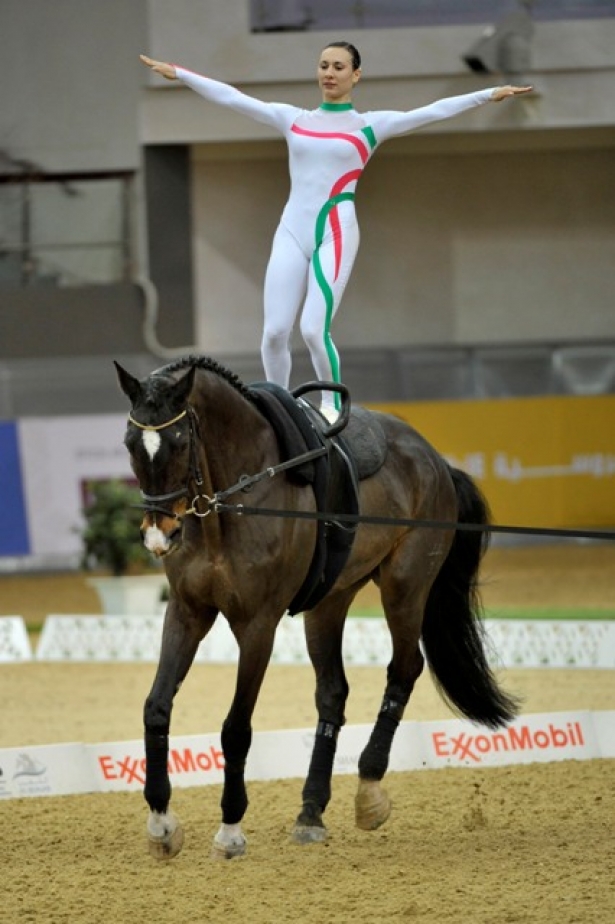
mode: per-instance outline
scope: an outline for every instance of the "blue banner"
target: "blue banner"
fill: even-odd
[[[0,515],[2,526],[0,530],[0,556],[20,556],[30,554],[30,545],[25,506],[23,485],[20,464],[17,428],[16,422],[0,421]]]

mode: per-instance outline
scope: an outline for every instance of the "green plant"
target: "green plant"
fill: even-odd
[[[143,547],[139,531],[143,513],[133,505],[140,502],[139,490],[126,482],[116,479],[105,481],[92,481],[87,484],[87,499],[82,510],[84,524],[80,532],[83,544],[81,566],[86,570],[107,570],[115,577],[155,567],[154,557]]]

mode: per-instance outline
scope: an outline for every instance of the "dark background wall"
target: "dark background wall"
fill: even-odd
[[[144,165],[148,236],[148,254],[149,274],[157,290],[160,303],[160,317],[157,330],[161,342],[171,346],[194,343],[191,188],[190,161],[189,148],[184,145],[153,145],[145,148]]]
[[[144,291],[133,281],[150,273],[157,288],[157,336],[170,347],[193,341],[193,323],[189,155],[185,146],[151,146],[144,155],[139,136],[139,102],[144,73],[137,53],[147,45],[147,0],[104,0],[55,0],[46,3],[0,0],[0,55],[6,77],[0,112],[0,247],[0,359],[11,360],[148,352],[144,339]],[[24,286],[20,274],[18,246],[22,241],[24,218],[19,213],[21,201],[29,200],[28,232],[36,255],[51,234],[66,252],[71,242],[94,244],[100,195],[78,186],[94,177],[104,186],[106,175],[119,186],[105,206],[118,212],[118,272],[102,284],[91,284],[88,275],[94,249],[82,249],[84,272],[80,280],[79,255],[75,250],[75,278],[58,283],[44,261]],[[70,195],[91,196],[96,204],[83,225],[83,208],[70,210]],[[58,212],[55,225],[46,203],[52,198],[52,187],[68,191],[54,200]],[[143,215],[147,215],[152,231],[145,241]],[[60,264],[64,258],[60,249],[49,252]]]

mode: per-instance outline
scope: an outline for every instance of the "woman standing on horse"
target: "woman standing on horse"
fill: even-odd
[[[261,348],[266,379],[288,388],[291,368],[290,340],[297,317],[319,381],[340,381],[339,355],[331,337],[330,329],[352,269],[360,241],[354,201],[356,185],[365,166],[379,145],[390,138],[401,135],[435,121],[451,118],[473,107],[529,92],[531,87],[502,86],[445,99],[411,111],[379,111],[359,113],[352,104],[352,91],[361,78],[361,60],[358,50],[348,42],[335,42],[326,46],[319,57],[317,73],[323,103],[315,110],[305,110],[288,104],[259,101],[228,85],[182,68],[141,55],[142,62],[168,80],[178,79],[211,102],[228,107],[276,129],[284,136],[288,147],[291,190],[274,237],[264,285],[264,329]],[[336,416],[338,395],[325,390],[322,396],[322,409],[328,417]]]

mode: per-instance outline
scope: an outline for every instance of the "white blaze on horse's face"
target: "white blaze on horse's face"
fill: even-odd
[[[161,436],[156,430],[144,430],[142,434],[143,442],[146,451],[151,461],[153,461],[161,445]]]

